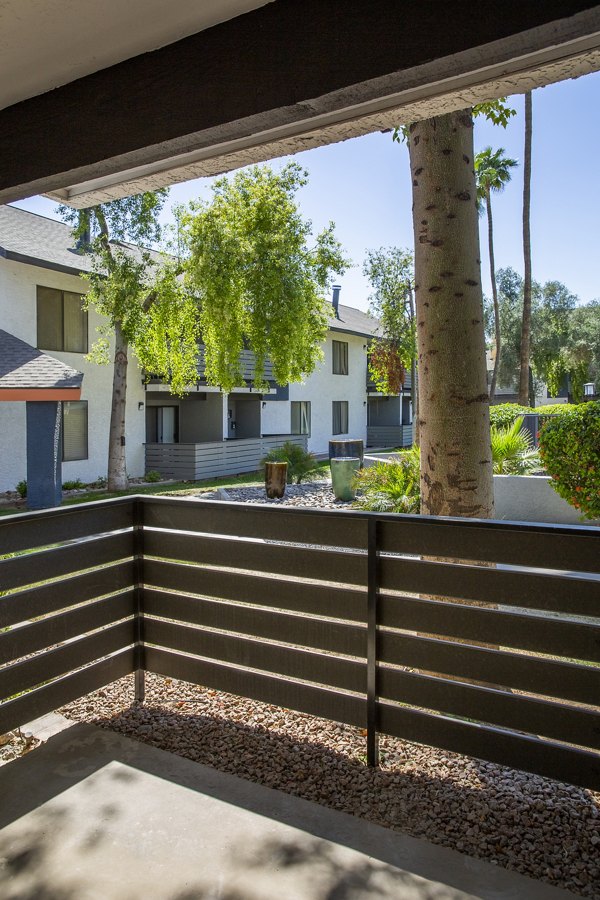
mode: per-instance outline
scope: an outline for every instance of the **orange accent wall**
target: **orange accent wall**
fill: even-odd
[[[81,388],[61,389],[2,389],[0,386],[0,401],[48,401],[79,400],[81,397]]]

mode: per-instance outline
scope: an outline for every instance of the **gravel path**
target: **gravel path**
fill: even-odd
[[[455,754],[382,736],[380,744],[382,765],[377,771],[364,766],[365,738],[362,730],[155,675],[147,675],[147,697],[144,705],[133,705],[133,681],[130,676],[59,710],[73,720],[90,722],[223,771],[366,819],[376,823],[498,864],[589,898],[600,898],[600,794]]]

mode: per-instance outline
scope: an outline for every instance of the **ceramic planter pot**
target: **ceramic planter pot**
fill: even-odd
[[[331,458],[331,471],[333,492],[337,500],[348,501],[355,499],[356,493],[353,487],[353,480],[360,467],[360,457]]]

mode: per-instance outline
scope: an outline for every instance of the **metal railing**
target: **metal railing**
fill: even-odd
[[[600,529],[286,508],[140,496],[0,518],[0,554],[20,554],[0,562],[0,657],[0,733],[130,673],[137,672],[137,696],[143,697],[143,672],[149,671],[366,728],[369,763],[377,762],[377,733],[385,733],[593,788],[600,789]]]

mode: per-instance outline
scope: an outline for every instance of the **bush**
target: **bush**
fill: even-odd
[[[83,489],[85,486],[79,478],[78,479],[72,480],[67,481],[62,484],[62,490],[76,490]]]
[[[535,412],[531,408],[512,403],[506,403],[504,404],[494,405],[490,406],[490,424],[497,428],[503,428],[510,427],[518,417],[522,416],[528,413]]]
[[[16,486],[16,490],[19,495],[22,499],[25,499],[27,495],[27,481],[22,479]]]
[[[562,414],[578,408],[580,404],[558,403],[556,404],[548,404],[537,407],[531,411],[540,415],[553,415]]]
[[[151,470],[146,473],[144,477],[144,481],[148,483],[154,483],[158,482],[162,479],[162,475],[158,471],[154,470]]]
[[[359,493],[354,506],[361,509],[379,512],[420,513],[420,466],[419,449],[414,447],[396,455],[396,462],[379,462],[360,471],[355,478],[354,486]]]
[[[562,415],[548,420],[540,432],[539,440],[540,454],[555,490],[564,499],[581,512],[583,518],[591,519],[600,518],[600,400],[578,405]]]
[[[302,480],[314,478],[319,474],[319,470],[316,458],[312,453],[306,451],[300,446],[287,440],[281,447],[271,449],[261,461],[261,466],[268,462],[288,462],[287,477],[287,484],[301,484]]]
[[[509,427],[491,427],[491,441],[493,473],[503,475],[526,475],[541,471],[542,467],[539,453],[534,448],[530,432],[523,428],[523,417],[519,416]]]

